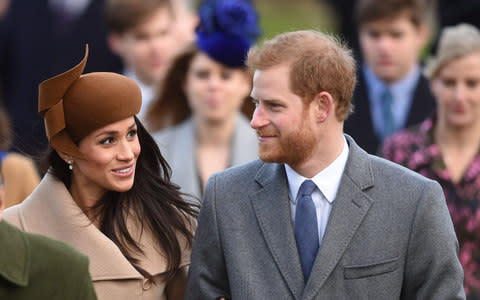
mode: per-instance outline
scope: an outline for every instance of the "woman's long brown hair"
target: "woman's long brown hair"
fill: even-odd
[[[129,232],[126,223],[127,215],[136,217],[138,222],[151,231],[157,245],[164,251],[168,264],[167,279],[173,277],[178,269],[181,261],[182,253],[181,244],[177,236],[182,236],[187,242],[188,247],[192,247],[193,237],[193,227],[192,222],[197,216],[198,206],[184,200],[178,186],[170,182],[171,170],[166,161],[162,156],[156,143],[137,118],[135,118],[139,142],[141,146],[141,151],[137,161],[134,184],[128,192],[117,192],[109,191],[101,198],[95,206],[91,208],[100,221],[100,230],[117,245],[123,254],[144,277],[151,279],[153,276],[140,267],[133,253],[137,252],[144,253]],[[60,158],[56,151],[51,150],[48,159],[51,167],[49,171],[69,188],[71,179],[71,174],[65,161]]]

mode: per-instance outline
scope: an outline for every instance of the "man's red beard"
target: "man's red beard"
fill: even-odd
[[[295,131],[283,136],[272,126],[268,128],[262,128],[257,131],[257,136],[275,136],[275,140],[270,143],[263,144],[260,141],[259,146],[259,156],[261,160],[266,162],[285,163],[291,166],[294,166],[302,163],[306,160],[311,157],[315,147],[318,142],[318,138],[313,135],[311,129],[306,127],[304,121],[301,126]]]

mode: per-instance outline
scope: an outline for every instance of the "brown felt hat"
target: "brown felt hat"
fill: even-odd
[[[85,56],[80,63],[68,71],[44,81],[39,86],[39,113],[44,118],[46,133],[51,146],[58,152],[64,152],[79,159],[83,157],[76,144],[83,138],[95,130],[110,124],[135,115],[139,112],[141,105],[141,92],[137,84],[132,80],[120,74],[104,72],[97,72],[81,75],[85,67],[88,55],[88,46],[87,44]]]

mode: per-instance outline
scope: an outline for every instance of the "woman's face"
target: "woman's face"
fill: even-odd
[[[230,119],[240,108],[243,102],[250,92],[251,88],[251,77],[246,70],[227,67],[213,60],[204,53],[200,52],[193,57],[186,78],[184,90],[191,108],[196,119],[211,122],[221,122]]]
[[[446,126],[451,126],[459,128],[472,126],[480,121],[480,52],[476,52],[460,58],[454,59],[444,65],[432,80],[431,85],[432,91],[436,98],[438,109],[438,118],[439,122],[445,122]]]
[[[128,191],[132,187],[134,182],[136,162],[141,150],[137,134],[137,126],[133,116],[108,125],[93,132],[81,140],[79,144],[79,149],[85,157],[84,159],[75,159],[72,172],[72,183],[94,195],[98,196],[102,195],[107,191],[114,191],[121,192]]]

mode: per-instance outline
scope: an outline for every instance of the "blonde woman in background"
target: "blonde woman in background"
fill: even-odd
[[[440,183],[444,191],[459,243],[459,258],[464,270],[465,278],[465,291],[468,299],[480,299],[480,31],[471,25],[461,24],[453,27],[446,27],[441,34],[437,56],[428,61],[425,74],[430,78],[430,85],[437,102],[437,110],[434,116],[426,119],[423,123],[399,132],[386,140],[383,146],[383,157],[405,166]]]

